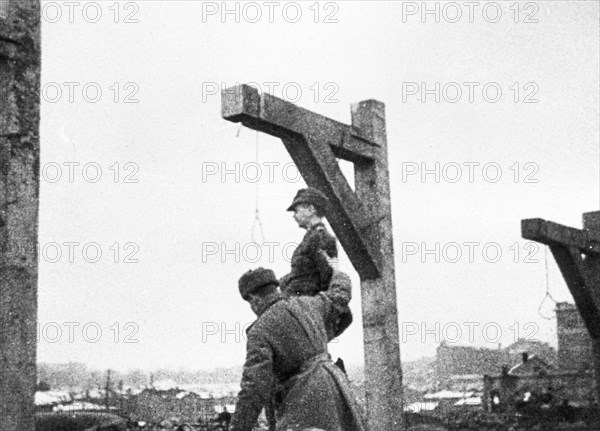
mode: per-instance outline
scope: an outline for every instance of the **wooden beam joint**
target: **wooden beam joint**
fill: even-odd
[[[368,140],[363,131],[296,106],[292,103],[276,97],[267,93],[261,94],[256,88],[243,84],[222,90],[222,118],[234,122],[240,122],[250,128],[279,136],[284,134],[289,135],[303,136],[330,145],[336,157],[355,162],[372,162],[379,154],[378,143]]]

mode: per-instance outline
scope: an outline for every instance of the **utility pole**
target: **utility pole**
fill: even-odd
[[[107,373],[105,389],[105,401],[106,411],[109,412],[110,410],[110,406],[109,402],[111,383],[110,379],[111,375],[111,370],[109,369],[108,368]]]

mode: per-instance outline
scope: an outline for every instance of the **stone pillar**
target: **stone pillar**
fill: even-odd
[[[34,431],[34,400],[36,376],[37,253],[38,204],[39,190],[39,134],[40,70],[40,3],[36,0],[0,0],[0,359],[0,431]]]

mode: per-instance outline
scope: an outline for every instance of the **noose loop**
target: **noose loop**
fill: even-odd
[[[252,242],[256,243],[262,247],[265,241],[264,238],[264,232],[258,209],[256,209],[254,221],[252,226],[251,237]],[[258,235],[256,234],[258,230]]]

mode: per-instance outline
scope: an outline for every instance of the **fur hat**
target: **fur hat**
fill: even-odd
[[[269,285],[279,286],[279,282],[272,270],[260,267],[254,270],[250,270],[241,276],[238,283],[240,294],[244,300],[247,300],[249,295],[255,292],[262,287]]]

